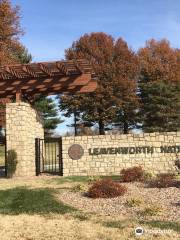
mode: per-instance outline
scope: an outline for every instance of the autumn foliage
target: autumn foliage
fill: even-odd
[[[142,125],[143,130],[147,132],[161,131],[176,131],[180,130],[180,50],[172,48],[167,40],[155,41],[157,40],[151,40],[147,41],[145,47],[139,50],[138,55],[140,63],[140,67],[139,86],[141,103],[140,114]]]
[[[4,64],[8,64],[16,62],[19,62],[19,56],[24,50],[24,46],[19,42],[19,38],[23,33],[23,32],[20,26],[20,13],[19,8],[18,6],[12,7],[12,6],[9,0],[0,0],[0,65]]]
[[[138,97],[136,93],[137,87],[138,63],[138,59],[135,53],[130,49],[125,41],[120,38],[115,41],[112,36],[101,32],[97,33],[86,34],[72,44],[72,47],[66,50],[66,58],[69,59],[85,58],[90,62],[96,75],[98,83],[98,87],[95,93],[89,94],[85,96],[80,96],[74,97],[72,102],[72,97],[68,98],[68,97],[61,98],[60,107],[61,109],[72,113],[74,108],[78,112],[82,112],[82,120],[90,122],[99,124],[99,133],[104,135],[106,125],[113,122],[116,118],[120,111],[124,113],[124,122],[127,127],[126,131],[128,132],[129,122],[130,117],[129,116],[136,108],[138,104]]]
[[[141,80],[147,83],[150,82],[160,81],[171,82],[175,82],[180,81],[180,50],[171,47],[169,42],[166,40],[157,41],[153,39],[147,41],[145,47],[139,49],[138,56],[139,56],[141,71]]]
[[[157,41],[153,39],[146,42],[145,46],[139,49],[137,53],[131,50],[125,41],[121,38],[114,40],[112,36],[101,32],[83,35],[79,40],[74,42],[70,48],[66,50],[66,58],[71,59],[84,58],[90,61],[97,77],[98,87],[95,93],[78,96],[62,96],[60,102],[60,110],[64,111],[66,116],[75,115],[75,120],[73,126],[77,127],[77,122],[85,125],[92,126],[98,124],[99,130],[99,134],[105,134],[105,130],[113,129],[118,127],[120,132],[127,133],[132,129],[140,127],[146,132],[163,131],[176,131],[180,129],[180,54],[180,50],[172,48],[167,40],[163,40]]]
[[[94,32],[92,33],[86,33],[77,40],[73,42],[71,46],[65,50],[65,58],[74,60],[83,58],[88,60],[91,64],[95,74],[94,75],[98,83],[98,87],[94,93],[68,96],[60,96],[59,107],[66,117],[74,116],[74,122],[71,126],[75,127],[75,134],[92,133],[92,126],[98,126],[99,134],[104,134],[109,130],[115,130],[126,134],[133,129],[141,128],[144,132],[165,131],[180,131],[180,49],[173,48],[166,39],[158,41],[153,39],[148,40],[137,52],[133,51],[125,40],[121,38],[115,39],[110,35],[102,32]],[[20,24],[21,15],[19,6],[13,6],[10,0],[0,0],[0,65],[4,65],[14,63],[27,63],[31,61],[31,56],[25,47],[20,43],[20,37],[24,34]]]
[[[94,198],[111,198],[120,196],[124,195],[127,191],[127,188],[124,186],[116,182],[114,182],[110,179],[103,179],[105,180],[100,180],[95,182],[89,189],[88,194],[89,197]]]
[[[137,166],[129,168],[125,169],[122,169],[121,172],[121,176],[122,182],[130,182],[139,181],[143,181],[145,173],[141,166]]]
[[[173,187],[177,185],[178,181],[176,181],[175,175],[171,173],[160,173],[162,174],[158,174],[157,177],[149,182],[149,187],[162,188]]]

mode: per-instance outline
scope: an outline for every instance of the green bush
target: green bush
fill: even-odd
[[[110,179],[104,179],[102,180],[96,181],[89,189],[88,193],[87,195],[92,198],[111,198],[124,195],[127,191],[127,188],[118,183],[114,182]]]
[[[8,150],[7,153],[6,160],[7,172],[7,176],[8,178],[12,178],[16,170],[17,162],[17,154],[15,150]]]

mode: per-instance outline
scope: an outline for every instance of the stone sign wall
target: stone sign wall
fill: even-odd
[[[63,142],[63,150],[62,154],[63,158],[63,176],[78,175],[119,175],[121,169],[141,165],[145,170],[156,173],[164,172],[175,171],[175,160],[180,159],[180,132],[169,132],[167,133],[148,133],[136,135],[131,134],[123,135],[87,136],[69,137],[63,137],[62,144]]]
[[[18,162],[15,174],[16,177],[35,176],[35,138],[44,138],[44,130],[42,126],[42,122],[37,112],[27,103],[19,102],[21,103],[10,103],[6,104],[6,132],[7,150],[15,150],[17,154],[17,160]]]

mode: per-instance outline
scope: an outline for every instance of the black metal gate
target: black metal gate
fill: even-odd
[[[36,165],[36,174],[37,176],[42,173],[46,173],[53,174],[63,175],[62,155],[62,139],[60,138],[50,138],[44,139],[36,138],[35,141],[35,149],[36,157],[35,161]]]
[[[7,175],[6,162],[6,137],[4,136],[0,136],[0,177],[3,177]]]

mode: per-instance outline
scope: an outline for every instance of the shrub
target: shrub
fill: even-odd
[[[171,187],[175,186],[176,182],[175,179],[175,175],[171,173],[160,173],[162,174],[158,174],[155,179],[149,182],[149,186],[151,187],[164,188]]]
[[[111,198],[124,195],[127,191],[127,188],[118,183],[114,182],[110,179],[104,179],[102,180],[97,181],[89,188],[88,195],[89,197],[94,198]]]
[[[161,214],[163,210],[163,209],[157,206],[151,206],[147,207],[139,213],[143,216],[156,216]]]
[[[142,204],[142,200],[141,200],[137,198],[132,198],[128,200],[127,199],[127,203],[126,201],[127,206],[132,207],[137,207],[141,205]]]
[[[85,221],[89,220],[89,216],[85,213],[79,212],[73,215],[74,218],[79,220],[80,221]]]
[[[89,176],[88,179],[88,183],[91,184],[94,182],[101,180],[101,176]]]
[[[15,150],[8,150],[7,153],[6,161],[7,171],[7,176],[8,178],[12,178],[16,170],[17,162],[17,154]]]
[[[74,192],[86,192],[88,190],[87,185],[83,184],[78,184],[74,186],[73,185],[72,190]]]
[[[155,175],[153,173],[149,172],[145,172],[144,175],[144,181],[148,181],[152,180]]]
[[[178,171],[180,171],[180,160],[178,158],[175,162],[175,166],[176,166]]]
[[[145,173],[141,166],[139,166],[135,167],[137,166],[121,170],[122,181],[125,182],[141,181],[145,180],[144,179],[144,175]]]

